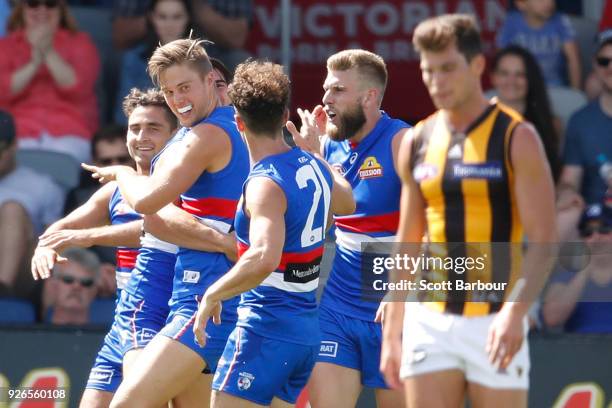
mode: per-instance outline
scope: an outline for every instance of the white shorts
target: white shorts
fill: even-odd
[[[527,337],[528,326],[526,318],[524,323],[525,339],[519,351],[505,370],[499,370],[489,362],[488,356],[485,350],[489,326],[496,314],[479,317],[467,317],[433,311],[424,305],[409,301],[406,305],[403,334],[402,363],[400,374],[402,379],[432,372],[455,369],[463,371],[468,382],[474,382],[490,388],[499,389],[528,389],[530,364]]]

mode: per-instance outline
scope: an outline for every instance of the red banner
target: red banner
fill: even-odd
[[[364,48],[381,55],[388,64],[389,81],[383,107],[390,115],[412,121],[422,118],[433,111],[433,106],[421,80],[418,59],[411,42],[412,32],[419,22],[430,16],[453,12],[475,15],[481,27],[486,51],[489,55],[493,49],[495,33],[502,25],[506,12],[506,0],[390,0],[384,1],[350,0],[319,1],[305,0],[293,0],[291,10],[291,40],[292,62],[291,74],[294,106],[310,108],[321,102],[322,86],[326,74],[325,63],[328,56],[340,50],[350,48]],[[248,48],[255,57],[280,61],[281,10],[279,0],[257,0],[254,12],[254,24],[248,43]]]

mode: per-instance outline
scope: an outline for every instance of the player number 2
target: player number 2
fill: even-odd
[[[313,182],[315,189],[312,204],[307,219],[305,227],[301,235],[301,245],[303,248],[314,245],[323,240],[330,203],[330,198],[331,194],[329,186],[324,177],[318,164],[315,160],[311,160],[310,162],[299,168],[296,174],[296,181],[300,189],[306,188],[309,180]],[[319,206],[321,196],[323,196],[324,204],[324,220],[323,225],[313,228],[315,215]]]

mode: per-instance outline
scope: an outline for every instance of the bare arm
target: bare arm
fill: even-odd
[[[402,182],[402,188],[400,202],[400,217],[396,239],[398,243],[395,253],[412,257],[417,257],[419,248],[416,244],[421,242],[426,227],[425,212],[425,204],[419,188],[412,175],[412,170],[410,169],[412,140],[415,136],[413,128],[409,130],[402,138],[398,153],[397,165],[398,173]],[[381,369],[389,386],[396,389],[401,389],[402,385],[399,379],[399,375],[401,348],[401,340],[403,324],[405,301],[405,293],[393,291],[389,293],[386,299],[390,302],[386,305],[383,323],[383,346],[381,354]],[[389,282],[399,282],[403,280],[414,280],[414,275],[411,271],[392,269],[389,276]]]
[[[277,268],[280,262],[285,239],[285,227],[284,216],[287,204],[284,193],[280,187],[270,179],[262,177],[256,177],[249,181],[245,194],[246,209],[250,216],[250,226],[249,231],[250,247],[240,258],[233,268],[207,290],[205,296],[213,301],[221,301],[237,295],[257,286],[271,273]]]
[[[203,251],[224,253],[231,261],[237,260],[235,236],[232,234],[226,234],[206,225],[195,217],[173,204],[169,204],[156,214],[150,215],[146,215],[144,219],[144,229],[164,241],[172,243],[178,246]]]
[[[144,16],[126,17],[118,16],[113,19],[112,26],[112,39],[114,47],[118,49],[125,49],[132,46],[145,37],[146,33],[146,17]]]
[[[49,233],[42,236],[39,242],[39,246],[43,246],[54,250],[59,253],[70,246],[89,247],[94,245],[114,247],[120,246],[133,247],[140,247],[140,238],[143,220],[136,220],[131,222],[118,225],[108,225],[97,227],[82,229],[65,229]]]
[[[331,173],[333,180],[333,184],[331,194],[330,216],[334,214],[339,215],[348,215],[353,214],[356,208],[356,203],[353,194],[352,188],[347,180],[328,164],[328,168]],[[321,157],[321,161],[325,162]],[[331,223],[327,224],[331,226]]]
[[[537,299],[546,281],[554,263],[557,242],[554,186],[541,141],[534,128],[528,124],[520,124],[514,131],[510,148],[512,166],[515,175],[514,190],[520,219],[528,240],[528,247],[524,255],[521,267],[523,276],[515,284],[512,292],[500,311],[495,317],[489,329],[486,348],[490,362],[501,368],[507,367],[516,353],[520,350],[524,339],[523,321],[533,301]]]
[[[575,41],[570,41],[563,44],[563,51],[565,55],[568,65],[568,71],[570,86],[576,89],[581,90],[581,82],[582,76],[581,67],[578,46]]]
[[[43,236],[47,235],[53,232],[65,229],[82,229],[96,227],[110,224],[110,217],[108,208],[110,199],[116,187],[116,183],[108,183],[99,189],[83,204],[61,219],[50,225],[42,235]]]
[[[165,150],[156,164],[155,172],[150,176],[138,175],[133,169],[126,166],[114,166],[102,168],[86,165],[82,166],[93,173],[95,177],[104,182],[116,179],[123,197],[139,214],[154,214],[168,204],[175,201],[179,195],[188,189],[205,170],[216,171],[225,166],[229,161],[231,153],[231,144],[227,135],[218,127],[206,124],[202,124],[195,127],[182,141],[174,143]]]
[[[32,59],[26,64],[13,73],[11,79],[11,83],[10,87],[12,95],[16,95],[23,91],[30,83],[33,78],[37,72],[42,62],[42,57],[37,50],[33,49],[32,52]]]
[[[109,224],[108,203],[113,192],[116,187],[115,183],[109,183],[101,188],[93,194],[88,201],[76,209],[68,215],[52,224],[41,236],[37,247],[31,261],[31,271],[34,279],[36,280],[40,278],[45,279],[49,277],[56,262],[62,261],[62,258],[58,256],[58,249],[51,246],[45,246],[45,242],[51,235],[54,241],[67,230],[71,229],[74,230],[85,229]],[[71,244],[77,245],[80,240],[76,234],[67,234],[70,236],[62,241],[63,246]],[[47,245],[51,244],[47,241]]]
[[[580,193],[581,183],[583,175],[583,170],[581,166],[575,165],[565,165],[562,169],[557,189],[558,192],[557,197],[557,209],[560,211],[576,206],[582,208],[584,207],[584,201]]]
[[[576,274],[570,282],[566,283],[555,283],[550,286],[546,294],[542,307],[543,318],[546,325],[550,327],[558,326],[564,324],[572,314],[583,292],[585,286],[589,279],[588,267],[576,273]]]
[[[287,205],[285,196],[281,188],[271,180],[263,177],[256,177],[251,180],[246,188],[245,197],[247,211],[250,215],[250,226],[249,231],[250,247],[240,258],[234,267],[208,288],[199,307],[193,329],[198,342],[202,347],[205,343],[205,337],[204,332],[207,320],[213,314],[213,321],[218,324],[220,320],[220,302],[257,286],[271,273],[277,268],[280,262],[285,239],[285,229],[284,216]]]
[[[550,273],[555,253],[551,252],[557,240],[554,186],[549,168],[546,164],[545,155],[541,141],[532,125],[523,124],[518,126],[514,132],[511,149],[512,165],[515,175],[515,183],[514,187],[520,219],[529,243],[522,266],[524,282],[524,289],[516,298],[516,303],[510,305],[520,311],[524,317],[532,302],[538,297]]]
[[[62,88],[68,88],[74,86],[77,80],[75,71],[69,63],[63,59],[61,55],[51,48],[45,53],[44,60],[51,75],[57,85]]]
[[[240,18],[229,18],[219,13],[209,5],[199,0],[195,0],[194,3],[195,16],[198,23],[204,31],[207,39],[222,47],[236,49],[244,48],[249,30],[248,20],[244,17]]]

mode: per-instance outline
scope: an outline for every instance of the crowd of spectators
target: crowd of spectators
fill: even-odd
[[[125,121],[119,102],[131,87],[146,88],[154,86],[146,72],[146,61],[156,46],[184,36],[202,36],[212,42],[205,45],[213,60],[219,87],[226,87],[236,65],[250,56],[244,47],[253,22],[253,0],[0,0],[0,127],[0,298],[19,297],[35,301],[40,321],[62,324],[91,323],[89,309],[96,297],[113,297],[114,252],[106,248],[72,249],[65,251],[67,262],[58,266],[53,279],[40,286],[30,280],[29,262],[36,236],[49,224],[86,201],[99,186],[86,174],[82,174],[79,185],[68,191],[50,177],[18,164],[19,151],[30,149],[47,150],[63,153],[80,162],[91,160],[97,166],[132,163],[125,145]],[[557,186],[559,235],[562,241],[582,242],[584,250],[554,274],[534,316],[541,326],[579,332],[612,332],[612,317],[605,296],[612,293],[612,258],[602,254],[612,242],[612,63],[612,1],[605,2],[591,65],[581,65],[576,31],[565,12],[573,10],[564,2],[549,0],[514,0],[497,37],[497,50],[491,61],[491,95],[522,114],[538,130]],[[78,27],[70,11],[71,6],[105,8],[112,16],[112,40],[114,51],[121,57],[116,68],[116,90],[111,92],[113,105],[107,112],[101,111],[97,93],[104,57],[84,27]],[[559,113],[549,93],[560,86],[588,96],[590,101],[569,116]]]

